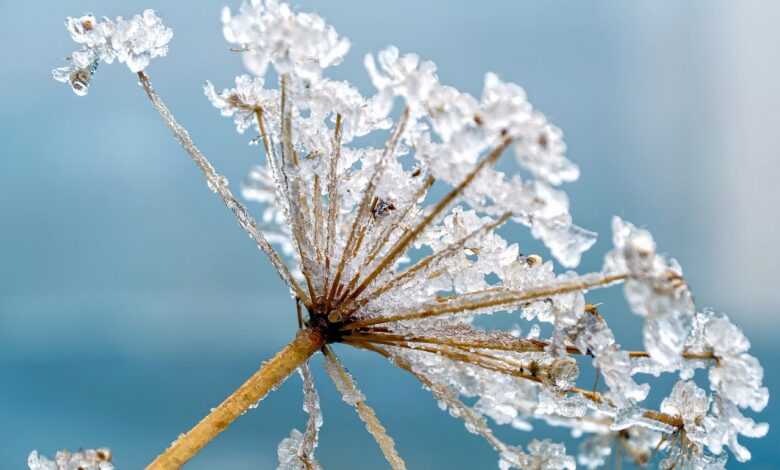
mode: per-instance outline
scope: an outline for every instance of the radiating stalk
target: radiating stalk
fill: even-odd
[[[375,242],[372,247],[367,253],[360,267],[354,274],[348,285],[345,296],[349,294],[351,290],[357,283],[360,279],[361,273],[372,264],[391,237],[392,234],[395,230],[403,227],[403,222],[415,206],[417,201],[425,195],[435,181],[433,177],[429,176],[423,180],[411,201],[406,207],[399,211],[398,215],[390,216],[383,223],[384,227],[381,233],[374,238]],[[346,299],[342,298],[338,304],[343,311]],[[337,317],[343,312],[339,311],[336,315]],[[404,234],[410,229],[406,228]]]
[[[384,223],[385,227],[381,234],[377,237],[374,246],[369,250],[365,260],[361,266],[361,270],[369,265],[373,262],[390,239],[392,232],[399,228],[420,199],[424,197],[433,184],[435,180],[432,176],[427,176],[420,185],[411,201],[404,209],[400,210],[398,215],[388,219]]]
[[[406,108],[396,125],[394,130],[386,144],[382,155],[371,178],[368,183],[354,218],[353,223],[338,265],[334,278],[327,295],[326,307],[330,306],[340,282],[344,267],[349,260],[348,254],[349,254],[363,221],[367,216],[371,202],[374,198],[376,187],[383,175],[387,160],[393,157],[399,141],[404,132],[410,116],[410,109]]]
[[[297,282],[292,277],[287,267],[283,262],[278,254],[259,230],[255,221],[242,203],[237,200],[228,187],[223,176],[218,173],[210,162],[196,146],[185,128],[178,123],[172,113],[152,86],[149,77],[145,72],[141,71],[138,75],[140,82],[152,104],[181,145],[204,175],[211,189],[220,196],[224,203],[234,214],[239,224],[249,235],[267,256],[281,278],[294,292],[301,300],[307,299]]]
[[[280,105],[282,124],[282,149],[284,178],[290,207],[290,217],[288,221],[300,259],[300,268],[305,278],[312,304],[316,302],[317,290],[313,283],[312,278],[315,268],[312,264],[310,257],[313,251],[308,235],[309,230],[304,214],[308,212],[305,201],[298,172],[299,161],[293,145],[292,126],[292,112],[287,90],[289,79],[288,75],[283,75],[279,78],[281,82]],[[293,174],[289,178],[286,170],[292,170]]]
[[[326,232],[324,289],[327,290],[330,283],[331,265],[336,237],[336,228],[338,221],[339,198],[338,189],[338,162],[340,158],[341,151],[342,131],[342,115],[337,113],[332,146],[333,148],[329,163],[327,187],[328,199],[327,225]],[[324,292],[324,296],[327,297],[327,292]]]
[[[374,269],[363,281],[354,292],[350,294],[350,298],[356,298],[369,286],[372,281],[397,260],[416,239],[476,178],[483,168],[496,162],[504,149],[510,145],[511,139],[507,138],[496,147],[489,155],[479,162],[473,170],[455,187],[436,204],[417,226],[399,239],[389,252],[377,265]]]
[[[497,451],[502,454],[508,452],[512,453],[520,453],[516,450],[513,452],[511,448],[496,437],[483,417],[465,404],[448,388],[430,380],[425,376],[415,371],[410,363],[402,357],[391,353],[383,348],[363,343],[360,347],[380,354],[402,369],[410,373],[432,392],[435,397],[449,407],[452,415],[459,417],[463,420],[470,431],[480,435]]]
[[[245,411],[264,397],[267,393],[280,384],[297,368],[325,344],[323,336],[317,330],[305,329],[299,331],[294,340],[267,362],[263,363],[259,370],[189,431],[178,438],[146,468],[150,470],[169,470],[178,469],[187,462]]]
[[[401,368],[410,372],[419,378],[423,376],[412,369],[410,363],[403,358],[390,352],[374,343],[364,340],[349,340],[347,343],[359,348],[370,350],[379,353],[392,361]],[[449,359],[470,364],[500,373],[524,379],[528,379],[538,383],[542,382],[538,378],[499,367],[490,365],[478,364],[468,359],[467,356],[459,357],[457,355],[445,354]],[[647,419],[653,420],[678,429],[683,427],[682,418],[653,410],[645,410],[642,416]],[[610,400],[598,393],[576,387],[570,387],[562,392],[578,394],[589,400],[599,403],[605,402],[611,406],[614,406]],[[403,344],[392,344],[384,342],[376,342],[382,345],[399,348],[404,348]],[[437,354],[437,352],[432,350],[426,350],[415,347],[408,349]]]
[[[537,289],[530,289],[526,291],[508,291],[504,294],[479,300],[468,300],[468,294],[464,294],[465,301],[459,302],[457,296],[452,302],[439,306],[432,306],[421,310],[406,312],[399,314],[355,321],[343,325],[341,330],[351,330],[368,326],[408,320],[413,320],[458,313],[469,313],[480,309],[513,305],[543,298],[555,296],[577,291],[582,291],[598,287],[603,287],[626,279],[628,275],[622,274],[617,275],[601,276],[592,280],[569,281]]]
[[[479,234],[488,233],[503,224],[511,215],[511,213],[506,213],[495,222],[488,223],[476,229],[459,240],[447,246],[441,250],[424,258],[408,269],[403,272],[398,274],[388,281],[382,283],[382,285],[362,298],[354,305],[350,306],[350,312],[344,317],[348,317],[351,313],[389,290],[396,288],[412,280],[417,274],[438,261],[446,258],[459,252],[465,245],[469,241]],[[346,301],[353,299],[360,293],[354,292]]]
[[[359,416],[364,423],[367,429],[379,446],[385,458],[393,470],[406,470],[405,463],[396,450],[394,440],[387,434],[386,430],[377,417],[373,409],[362,399],[353,400],[356,396],[363,398],[354,381],[330,348],[326,346],[324,350],[326,361],[326,370],[346,401],[354,406]]]

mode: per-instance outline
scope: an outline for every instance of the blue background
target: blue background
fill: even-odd
[[[175,31],[169,57],[154,62],[149,71],[159,91],[208,156],[236,184],[260,156],[201,95],[204,79],[226,87],[243,68],[222,38],[219,12],[224,0],[194,2],[75,0],[64,2],[14,2],[0,0],[0,64],[0,408],[0,468],[21,469],[32,448],[52,455],[57,448],[111,446],[119,469],[140,468],[231,391],[295,333],[294,307],[271,268],[238,227],[148,105],[133,76],[122,66],[102,66],[87,98],[78,98],[49,75],[74,48],[62,22],[68,14],[129,15],[153,6]],[[581,165],[583,177],[569,188],[577,223],[601,233],[600,241],[585,257],[582,269],[597,269],[609,244],[609,222],[613,213],[652,229],[662,250],[679,258],[700,305],[727,312],[744,328],[766,368],[766,385],[776,390],[780,374],[772,366],[780,359],[777,285],[780,163],[777,159],[780,89],[777,17],[780,7],[775,2],[590,2],[414,1],[374,2],[296,2],[302,9],[318,11],[354,44],[347,61],[331,73],[371,91],[362,64],[363,54],[393,44],[436,61],[442,81],[479,95],[486,70],[524,85],[532,102],[566,132],[570,157]],[[410,468],[495,468],[496,456],[486,444],[438,409],[433,399],[412,380],[377,357],[336,346],[397,443]],[[277,442],[305,423],[298,377],[294,378],[219,437],[186,468],[274,469]],[[314,362],[326,419],[318,455],[326,468],[384,468],[382,457],[354,414],[323,377],[318,357]],[[626,347],[638,347],[640,320],[629,314],[617,290],[596,297]],[[745,442],[755,455],[748,468],[775,469],[771,429],[769,438]],[[532,435],[503,429],[498,433],[513,443],[527,443]],[[566,431],[539,426],[533,436],[566,439]],[[775,425],[779,407],[773,401],[759,418]],[[509,235],[524,241],[528,237],[517,230]]]

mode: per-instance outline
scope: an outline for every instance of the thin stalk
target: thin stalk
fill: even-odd
[[[388,346],[441,355],[455,361],[466,363],[507,375],[540,383],[544,383],[541,378],[503,367],[489,364],[480,364],[478,360],[474,360],[466,354],[460,354],[438,349],[415,347],[407,345],[382,341],[374,341],[376,343]],[[672,427],[683,428],[682,418],[653,410],[648,410],[643,413],[643,417],[660,422]],[[570,387],[562,392],[578,394],[591,401],[598,403],[606,402],[612,404],[601,394],[577,387]],[[371,342],[363,339],[345,340],[345,343],[361,348],[367,349],[377,352],[381,349]],[[379,353],[397,363],[395,355],[387,353]]]
[[[384,222],[385,226],[381,234],[377,237],[374,245],[368,252],[366,259],[362,264],[360,270],[362,271],[374,261],[389,240],[393,232],[397,229],[403,227],[406,217],[410,214],[417,204],[427,193],[432,186],[435,180],[432,176],[427,176],[422,182],[408,205],[396,215]]]
[[[514,339],[512,343],[499,343],[488,340],[462,340],[455,338],[428,336],[406,335],[378,332],[371,330],[361,330],[356,332],[352,332],[345,338],[352,338],[370,341],[374,338],[390,341],[404,341],[412,343],[423,343],[454,347],[471,350],[476,349],[482,349],[499,351],[520,352],[541,352],[545,350],[546,343],[538,340]]]
[[[326,231],[325,262],[325,275],[324,290],[328,288],[330,282],[331,260],[333,253],[333,247],[336,237],[336,227],[337,223],[339,202],[337,172],[338,174],[338,162],[341,154],[342,128],[342,118],[341,114],[337,114],[334,132],[332,153],[329,162],[327,188],[328,198],[327,227]],[[327,296],[327,292],[323,292],[323,296]]]
[[[349,295],[349,299],[355,299],[369,286],[374,279],[395,262],[397,258],[405,252],[407,248],[474,180],[477,176],[486,166],[494,164],[503,152],[511,143],[512,139],[506,138],[481,161],[476,166],[461,182],[439,201],[417,226],[398,240],[388,253],[377,265],[374,269],[353,292]]]
[[[383,175],[388,160],[394,156],[399,141],[404,132],[410,116],[410,109],[406,107],[393,132],[387,141],[382,155],[368,183],[353,221],[349,235],[339,261],[335,276],[329,289],[326,301],[326,310],[329,308],[334,298],[336,290],[340,284],[341,278],[345,265],[349,260],[348,256],[363,220],[367,215],[371,202],[374,198],[376,187]]]
[[[451,314],[464,313],[486,308],[507,306],[553,296],[605,286],[626,279],[627,274],[616,274],[618,275],[601,276],[591,281],[585,280],[556,284],[546,287],[524,291],[509,291],[504,295],[481,300],[462,302],[451,302],[441,306],[433,306],[427,309],[356,321],[345,324],[341,329],[350,330],[375,325],[408,320],[415,320]]]
[[[447,404],[453,416],[457,416],[463,419],[469,432],[475,432],[481,436],[497,451],[502,454],[516,452],[495,436],[483,417],[457,398],[451,390],[445,386],[431,381],[425,376],[414,370],[411,364],[402,357],[395,355],[380,347],[367,343],[360,343],[355,346],[380,354],[399,367],[412,375],[431,391],[437,399]]]
[[[178,469],[187,462],[212,440],[229,426],[237,418],[264,397],[267,393],[280,384],[298,367],[302,364],[326,343],[320,332],[312,329],[299,330],[293,341],[280,351],[270,360],[263,364],[260,369],[190,430],[176,440],[146,468],[150,470],[171,470]]]
[[[379,420],[374,411],[365,401],[364,397],[354,403],[347,399],[347,395],[362,395],[351,376],[345,369],[338,358],[329,346],[324,346],[323,351],[327,363],[326,370],[336,386],[344,396],[344,400],[353,405],[367,429],[379,446],[385,458],[393,470],[406,470],[406,465],[395,448],[395,443]]]
[[[451,360],[464,363],[503,374],[536,382],[542,384],[542,378],[531,374],[526,374],[524,369],[514,364],[509,364],[499,358],[479,354],[463,350],[451,350],[443,348],[433,348],[425,346],[413,345],[403,342],[388,341],[379,339],[375,339],[368,342],[406,349],[414,351],[419,351],[445,357]],[[345,340],[348,344],[352,344],[355,340]]]
[[[211,163],[195,145],[186,129],[178,123],[172,113],[152,86],[149,77],[142,71],[137,73],[141,84],[152,104],[181,145],[202,172],[213,191],[218,194],[225,204],[234,214],[239,224],[249,235],[267,256],[281,278],[294,292],[300,299],[307,299],[297,282],[292,277],[287,267],[283,262],[278,254],[259,230],[255,221],[242,203],[237,200],[230,190],[223,177],[215,169]]]
[[[307,204],[302,192],[300,176],[297,171],[299,164],[297,154],[294,149],[292,131],[292,113],[290,101],[287,91],[287,85],[290,78],[286,75],[282,75],[280,79],[281,83],[280,104],[282,123],[282,164],[289,200],[290,218],[288,219],[300,260],[300,267],[306,281],[312,305],[316,302],[317,290],[313,284],[311,275],[315,270],[308,255],[313,253],[312,246],[307,233],[309,229],[303,214],[308,213]],[[295,173],[289,178],[287,170],[291,170]]]
[[[493,230],[504,223],[511,215],[511,213],[504,213],[497,221],[486,224],[476,229],[464,237],[441,250],[421,260],[413,266],[392,278],[381,286],[360,299],[355,305],[350,308],[349,313],[345,315],[347,317],[358,308],[362,307],[372,300],[377,298],[389,290],[399,287],[412,280],[417,274],[431,265],[439,261],[457,253],[463,248],[468,241],[480,234],[487,233]],[[355,297],[354,293],[351,297]]]
[[[322,233],[324,220],[322,199],[320,179],[319,175],[315,175],[313,185],[313,209],[314,231],[314,244],[316,251],[317,259],[321,266],[324,265],[323,242],[323,238]]]
[[[298,369],[303,382],[304,404],[304,408],[309,415],[303,436],[303,440],[298,451],[298,457],[304,465],[305,470],[315,470],[318,466],[314,457],[314,451],[317,446],[319,433],[319,429],[322,424],[322,415],[319,406],[319,398],[308,362],[304,362]]]
[[[690,360],[718,360],[718,357],[712,352],[682,352],[682,358]],[[650,354],[645,351],[628,351],[629,358],[649,358]]]
[[[522,353],[535,352],[544,352],[549,345],[547,341],[532,339],[513,338],[509,341],[500,341],[485,339],[462,339],[447,337],[409,335],[392,333],[370,329],[362,329],[360,330],[352,331],[344,338],[370,341],[375,340],[430,344],[453,347],[470,352],[477,350],[501,351]],[[683,351],[682,358],[688,360],[719,360],[712,352],[691,352]],[[591,355],[572,346],[567,346],[565,350],[567,354],[575,356]],[[647,358],[651,355],[645,351],[626,351],[630,358]],[[597,374],[593,389],[594,391],[601,375]]]
[[[260,135],[266,155],[271,167],[275,168],[276,163],[272,151],[272,147],[268,133],[266,128],[263,109],[259,107],[254,109],[255,116],[258,123],[258,128],[260,132]]]

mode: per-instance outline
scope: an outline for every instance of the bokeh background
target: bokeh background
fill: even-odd
[[[32,448],[52,455],[57,448],[111,446],[119,469],[140,468],[239,384],[295,333],[294,307],[271,268],[204,184],[196,169],[172,139],[124,66],[101,66],[88,97],[79,98],[50,78],[50,71],[74,48],[62,24],[67,14],[130,15],[150,6],[176,31],[169,58],[155,61],[149,71],[156,85],[207,155],[237,184],[260,156],[201,95],[205,78],[227,87],[242,66],[223,40],[218,16],[224,1],[98,0],[31,2],[2,0],[0,38],[0,299],[0,468],[21,469]],[[566,131],[570,157],[581,165],[583,177],[568,188],[577,222],[600,233],[602,238],[584,259],[583,269],[597,269],[609,244],[609,222],[613,213],[652,229],[661,248],[681,260],[699,304],[727,312],[745,329],[766,369],[766,383],[773,392],[780,386],[778,301],[780,141],[780,32],[776,24],[780,9],[778,2],[672,1],[535,2],[414,0],[388,2],[300,0],[295,5],[317,11],[354,42],[349,58],[331,75],[352,80],[368,93],[371,88],[362,67],[362,55],[391,43],[437,62],[441,80],[478,95],[487,70],[524,85],[533,103]],[[413,469],[495,469],[494,451],[447,415],[417,384],[376,357],[338,348]],[[299,379],[294,378],[231,427],[186,468],[264,469],[276,467],[276,444],[294,427],[304,426]],[[315,360],[326,421],[318,453],[326,468],[384,468],[381,454],[324,376]],[[624,345],[638,344],[640,321],[626,311],[618,290],[606,296],[604,309]],[[766,440],[746,441],[755,459],[743,468],[777,469],[773,428]],[[527,443],[532,435],[502,429],[499,434],[514,443]],[[759,418],[775,425],[779,412],[775,399]],[[540,426],[534,435],[566,439],[566,431]]]

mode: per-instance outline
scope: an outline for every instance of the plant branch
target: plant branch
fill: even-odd
[[[544,385],[544,380],[535,374],[529,374],[522,368],[517,369],[508,365],[498,365],[494,363],[484,362],[472,355],[476,353],[447,351],[446,349],[432,348],[417,346],[411,346],[402,342],[395,342],[384,340],[352,339],[346,338],[345,342],[356,347],[369,349],[373,351],[378,352],[376,347],[367,348],[375,342],[382,345],[424,352],[446,357],[451,360],[465,363],[503,374],[535,382]],[[682,420],[678,417],[652,410],[646,410],[643,415],[645,418],[657,421],[676,428],[681,428],[683,424]],[[571,387],[560,391],[567,393],[578,394],[591,401],[598,403],[604,402],[611,404],[604,396],[599,393],[575,387]],[[501,358],[491,357],[495,360]]]
[[[177,470],[194,456],[213,439],[223,431],[237,418],[274,388],[283,382],[291,373],[324,345],[324,338],[319,331],[312,329],[300,329],[293,341],[280,351],[270,360],[262,364],[261,368],[190,430],[176,440],[148,466],[146,470]]]
[[[423,310],[413,311],[350,322],[342,326],[341,330],[352,330],[369,326],[408,320],[415,320],[438,316],[468,312],[469,313],[480,309],[513,305],[576,291],[581,291],[604,286],[627,279],[626,273],[592,278],[584,276],[577,280],[564,282],[536,289],[531,289],[524,291],[505,291],[498,295],[483,299],[473,300],[468,299],[468,293],[460,297],[466,297],[466,301],[462,301],[457,297],[443,305],[432,306]]]

